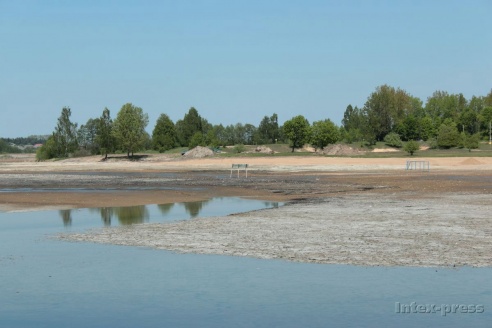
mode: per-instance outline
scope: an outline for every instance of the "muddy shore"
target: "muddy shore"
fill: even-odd
[[[286,158],[280,158],[276,169],[269,170],[265,168],[272,158],[249,158],[252,168],[247,179],[243,176],[230,178],[229,164],[216,162],[212,166],[209,159],[188,161],[162,160],[109,164],[87,158],[78,163],[71,160],[40,164],[27,161],[9,161],[0,163],[0,211],[33,210],[140,205],[202,200],[217,196],[237,196],[257,199],[291,202],[286,206],[276,209],[258,211],[217,218],[197,219],[169,224],[145,224],[122,228],[105,228],[81,234],[65,234],[58,237],[64,240],[117,244],[158,248],[172,251],[284,259],[292,261],[365,265],[442,266],[492,266],[492,222],[489,218],[492,189],[492,174],[488,158],[440,160],[427,172],[404,171],[401,159],[381,159],[380,163],[359,159],[356,166],[336,170],[340,158],[327,158],[323,164],[331,169],[322,169],[320,159]]]

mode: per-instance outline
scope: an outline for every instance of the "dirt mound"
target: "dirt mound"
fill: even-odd
[[[206,147],[205,147],[198,146],[186,152],[183,156],[184,156],[192,158],[201,158],[211,156],[215,155],[214,154],[214,152],[208,148]]]
[[[361,155],[365,153],[366,152],[358,149],[355,149],[347,145],[341,144],[335,144],[324,148],[322,152],[323,154],[328,155],[344,156]]]
[[[469,158],[465,160],[464,160],[459,164],[464,165],[479,165],[484,164],[478,160],[474,158]]]
[[[272,149],[266,146],[262,145],[263,146],[258,146],[255,148],[255,152],[258,153],[272,154],[275,152]]]

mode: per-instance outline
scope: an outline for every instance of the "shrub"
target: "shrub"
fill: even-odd
[[[401,148],[403,145],[402,141],[397,133],[391,132],[385,136],[384,141],[386,145],[394,147]]]
[[[236,153],[241,153],[245,151],[245,146],[242,144],[238,144],[234,146],[233,151]]]
[[[410,154],[412,157],[415,151],[419,150],[420,146],[418,142],[413,140],[409,140],[411,141],[406,142],[404,148],[404,150]]]

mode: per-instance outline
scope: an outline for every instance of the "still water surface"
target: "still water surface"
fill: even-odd
[[[393,268],[308,264],[225,256],[181,254],[143,248],[64,242],[45,238],[62,231],[76,231],[108,225],[126,225],[149,222],[166,222],[194,217],[223,215],[267,207],[274,207],[280,204],[232,198],[217,198],[205,202],[116,208],[10,213],[0,213],[0,327],[271,327],[409,327],[422,326],[445,327],[489,327],[492,320],[492,268],[482,269]],[[440,313],[414,314],[395,314],[395,302],[406,304],[483,304],[486,312],[471,314],[455,313],[444,316]]]

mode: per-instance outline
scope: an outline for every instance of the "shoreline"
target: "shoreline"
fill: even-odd
[[[244,158],[175,160],[170,167],[158,156],[148,163],[128,162],[106,165],[95,158],[73,159],[48,163],[24,163],[0,162],[0,211],[15,211],[126,206],[195,201],[228,196],[291,203],[274,210],[263,210],[216,218],[198,219],[176,223],[135,225],[130,227],[95,230],[85,234],[60,236],[62,240],[72,240],[160,248],[172,251],[282,259],[291,261],[361,265],[408,266],[492,266],[492,220],[485,215],[491,211],[489,202],[492,191],[492,170],[486,162],[492,162],[492,158],[467,158],[438,159],[443,166],[428,172],[405,171],[401,164],[404,159],[314,158],[332,167],[329,171],[304,157],[248,158],[256,169],[249,171],[248,177],[230,178],[230,162],[240,163]],[[281,170],[259,170],[274,159]],[[352,161],[359,161],[371,169],[355,170],[361,166],[351,166]],[[385,165],[392,161],[401,169],[384,170]],[[344,169],[336,171],[336,162],[344,162]],[[455,168],[453,163],[463,163]]]
[[[372,266],[449,267],[492,267],[492,229],[483,227],[490,226],[488,197],[463,194],[449,194],[440,199],[408,200],[393,196],[381,198],[376,194],[359,195],[349,195],[328,199],[288,204],[275,209],[266,209],[220,217],[202,218],[163,224],[141,224],[130,227],[111,227],[99,228],[83,233],[66,233],[58,235],[57,239],[65,241],[85,242],[161,249],[181,253],[208,254],[252,257],[264,259],[277,259],[299,262]],[[468,204],[472,197],[475,204]]]

